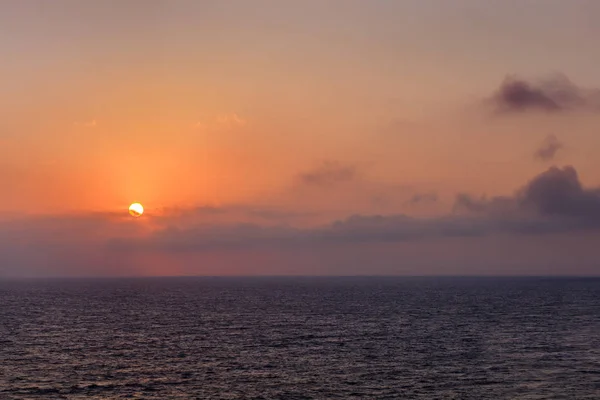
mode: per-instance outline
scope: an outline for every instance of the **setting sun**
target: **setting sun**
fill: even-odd
[[[129,206],[129,214],[134,217],[139,217],[144,213],[144,209],[142,205],[139,203],[134,203]]]

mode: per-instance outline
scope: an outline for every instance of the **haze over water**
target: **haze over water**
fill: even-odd
[[[488,399],[597,399],[600,392],[600,279],[551,278],[264,278],[164,278],[85,280],[25,280],[0,282],[0,399],[44,399]]]

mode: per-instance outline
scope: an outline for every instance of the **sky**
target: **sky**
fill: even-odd
[[[103,2],[7,0],[0,3],[0,177],[0,277],[210,275],[600,275],[600,253],[596,249],[600,233],[600,97],[599,2],[592,0],[393,0],[221,1],[195,0],[107,0]],[[132,202],[143,203],[146,213],[133,219],[126,210]]]

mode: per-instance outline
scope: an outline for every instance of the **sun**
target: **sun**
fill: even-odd
[[[134,217],[139,217],[144,213],[144,209],[142,205],[139,203],[134,203],[129,206],[129,214]]]

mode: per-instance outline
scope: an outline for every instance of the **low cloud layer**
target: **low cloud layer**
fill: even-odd
[[[531,82],[512,76],[506,77],[492,97],[491,101],[496,111],[500,113],[518,113],[532,111],[539,111],[551,113],[559,113],[580,110],[600,111],[600,89],[583,89],[574,84],[565,75],[557,75],[550,78],[536,82]]]
[[[181,252],[203,251],[215,248],[226,249],[277,247],[310,248],[335,244],[352,244],[419,240],[431,238],[484,236],[494,234],[527,234],[534,235],[600,229],[600,190],[583,188],[574,168],[569,166],[562,168],[552,167],[534,178],[512,196],[477,199],[465,194],[457,196],[455,213],[442,217],[426,219],[400,215],[356,215],[318,227],[300,229],[285,224],[263,225],[251,223],[222,226],[199,225],[180,229],[171,227],[159,230],[149,237],[138,239],[115,240],[110,243],[114,249],[125,250],[139,249]]]
[[[349,253],[365,259],[361,249],[376,246],[398,246],[404,242],[423,247],[428,243],[459,240],[463,243],[488,237],[527,238],[562,235],[595,235],[600,233],[600,189],[583,187],[573,166],[561,168],[553,167],[536,176],[510,196],[486,198],[462,194],[457,196],[453,214],[432,218],[417,218],[405,215],[355,215],[326,224],[308,227],[289,223],[299,214],[265,208],[235,207],[230,209],[206,207],[190,210],[172,210],[138,219],[108,214],[69,216],[13,218],[0,221],[0,275],[18,275],[28,270],[29,274],[71,274],[114,275],[126,271],[130,274],[148,274],[148,265],[159,265],[162,273],[173,273],[172,266],[189,257],[201,257],[203,265],[215,274],[225,258],[233,265],[246,264],[248,255],[284,254],[287,265],[298,264],[311,254],[327,254],[346,259]],[[395,257],[402,257],[402,253],[377,254],[377,261],[393,265]],[[210,216],[237,215],[241,213],[256,219],[243,222],[236,218],[211,220]],[[197,265],[198,259],[185,265]],[[349,260],[355,271],[361,270]],[[264,262],[259,257],[251,262]],[[297,273],[309,273],[301,268]],[[317,256],[312,262],[319,263]]]
[[[535,151],[534,156],[537,159],[543,161],[549,161],[553,160],[559,151],[564,148],[563,142],[562,144],[555,135],[548,135],[544,140],[540,147]]]

